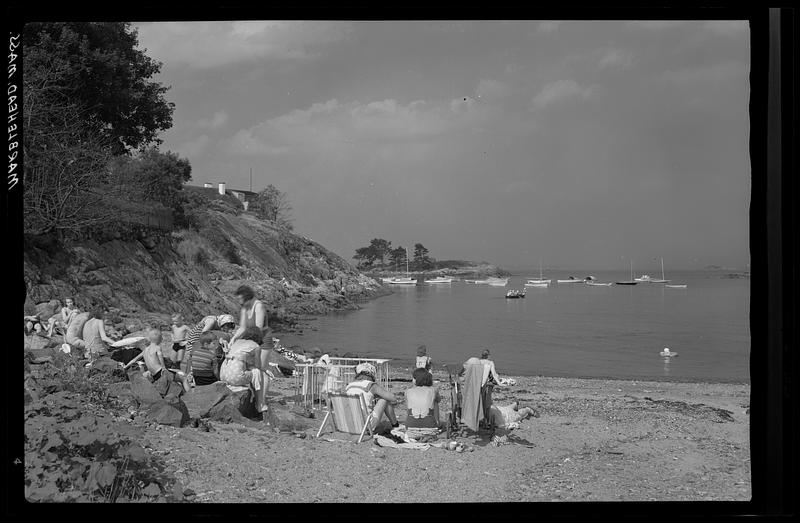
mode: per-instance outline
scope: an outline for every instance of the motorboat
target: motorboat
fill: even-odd
[[[598,282],[586,281],[585,284],[591,286],[610,286],[613,284],[610,282],[602,283]]]
[[[525,298],[525,292],[524,290],[520,290],[512,289],[507,292],[505,296],[508,299],[514,299]]]
[[[559,279],[558,278],[557,283],[561,284],[566,283],[582,283],[586,280],[582,279],[578,279],[570,275],[569,279],[563,279],[565,280]]]
[[[451,283],[453,282],[453,278],[449,277],[435,277],[435,278],[428,280],[424,280],[425,283],[434,284],[446,284]]]
[[[509,278],[490,277],[482,280],[475,280],[475,284],[487,284],[493,286],[506,286],[508,282]]]
[[[675,284],[673,285],[665,285],[666,289],[667,288],[684,289],[688,287],[687,286],[686,284]]]

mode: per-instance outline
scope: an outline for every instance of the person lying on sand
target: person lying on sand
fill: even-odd
[[[190,391],[191,386],[186,376],[170,370],[166,367],[160,345],[162,341],[162,335],[160,330],[150,327],[147,331],[147,337],[150,343],[144,350],[143,358],[151,379],[153,382],[157,382],[161,379],[168,378],[181,384],[186,392]]]
[[[491,412],[493,422],[496,427],[505,428],[513,427],[513,424],[517,424],[521,421],[533,416],[538,418],[538,413],[533,408],[527,407],[519,408],[519,401],[515,401],[509,405],[492,405]]]
[[[394,394],[386,390],[375,382],[377,372],[375,367],[369,363],[362,363],[356,366],[356,375],[354,381],[348,384],[345,389],[345,393],[362,395],[366,401],[368,409],[370,409],[372,416],[370,421],[372,430],[375,428],[385,413],[390,422],[392,427],[395,428],[399,426],[394,410],[397,400]]]

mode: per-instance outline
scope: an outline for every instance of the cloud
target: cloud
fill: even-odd
[[[392,99],[362,103],[357,101],[342,103],[335,99],[320,103],[316,103],[305,109],[298,109],[265,121],[249,129],[240,130],[228,141],[228,151],[234,154],[303,154],[311,152],[339,152],[368,144],[394,146],[405,143],[424,142],[470,121],[476,114],[475,100],[469,97],[462,97],[448,102],[433,104],[419,100],[404,104]]]
[[[510,88],[506,83],[491,79],[484,78],[479,81],[475,91],[476,97],[484,100],[501,98],[507,96],[510,92]]]
[[[543,88],[533,99],[533,103],[534,107],[542,108],[556,103],[560,103],[570,99],[585,99],[590,96],[592,89],[591,87],[582,88],[578,83],[573,80],[560,80],[546,84]]]
[[[156,22],[137,25],[140,47],[148,50],[148,54],[156,59],[169,64],[183,64],[195,68],[208,68],[260,59],[301,59],[319,56],[326,46],[352,37],[353,25],[347,22],[297,21],[244,21],[226,22]]]
[[[210,137],[204,134],[185,142],[177,147],[178,154],[191,160],[193,158],[202,155],[210,144]]]
[[[228,120],[228,114],[223,110],[217,112],[210,118],[203,118],[199,120],[196,124],[198,128],[205,129],[215,129],[220,127],[226,124]]]
[[[560,21],[543,21],[538,24],[536,30],[537,32],[548,33],[555,32],[561,23]]]
[[[634,53],[614,48],[608,48],[600,51],[602,54],[598,62],[598,68],[602,70],[610,68],[616,68],[625,69],[630,67],[634,62]]]
[[[750,27],[746,20],[716,20],[706,22],[703,27],[705,30],[716,35],[727,36],[732,36],[746,33]]]
[[[690,22],[679,20],[650,20],[644,21],[630,21],[626,23],[629,27],[640,28],[650,30],[658,31],[666,29],[672,29],[681,27],[688,23],[698,23],[691,21]]]
[[[733,80],[747,81],[748,77],[749,69],[748,65],[739,61],[732,60],[719,63],[712,65],[708,65],[697,67],[691,67],[675,70],[669,70],[665,71],[658,76],[658,80],[673,87],[684,88],[693,88],[706,85],[712,87],[717,87]]]

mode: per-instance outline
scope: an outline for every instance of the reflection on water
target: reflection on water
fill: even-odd
[[[669,377],[670,375],[670,364],[671,358],[669,357],[664,357],[663,359],[664,363],[663,370],[663,376],[665,377]]]

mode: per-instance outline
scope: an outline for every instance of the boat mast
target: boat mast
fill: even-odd
[[[664,272],[663,258],[661,258],[661,266],[662,278],[660,279],[664,280],[665,279]]]
[[[408,253],[407,248],[405,248],[406,254],[407,276],[408,278],[409,276],[409,268]]]
[[[631,273],[630,280],[633,281],[634,281],[633,264],[632,259],[630,262],[630,267]]]

